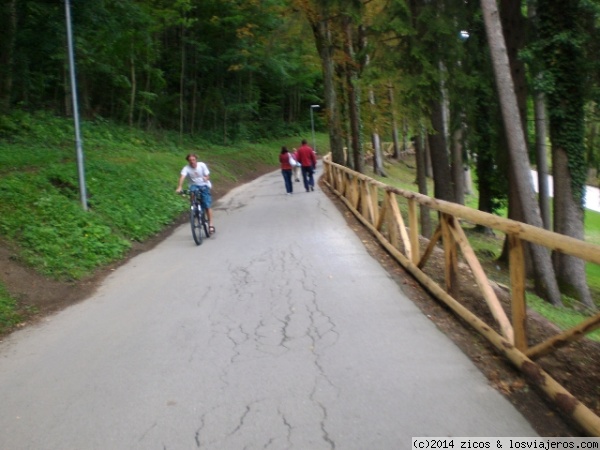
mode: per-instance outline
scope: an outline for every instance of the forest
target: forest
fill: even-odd
[[[84,120],[117,122],[142,131],[173,130],[187,138],[195,136],[225,145],[303,132],[313,125],[328,133],[333,161],[363,172],[368,163],[378,175],[385,176],[385,157],[395,158],[410,149],[416,153],[419,192],[463,204],[467,172],[477,186],[480,210],[495,214],[507,207],[508,217],[583,240],[585,187],[590,177],[596,180],[600,157],[598,133],[600,1],[596,0],[476,0],[1,0],[0,5],[0,138],[7,140],[19,125],[19,113],[43,110],[64,117],[73,116],[73,87],[78,94],[78,110]],[[592,310],[596,308],[586,282],[584,263],[566,255],[552,255],[533,245],[526,254],[538,294],[558,306],[562,295],[570,295]],[[72,24],[76,86],[70,83],[67,23]],[[528,181],[532,166],[540,175],[538,197]],[[553,175],[555,198],[549,199],[547,174]],[[426,177],[434,179],[434,193],[426,192]],[[389,155],[381,143],[392,142]]]

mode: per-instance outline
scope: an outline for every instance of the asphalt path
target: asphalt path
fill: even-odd
[[[410,449],[412,436],[536,436],[535,432],[513,406],[491,387],[471,361],[422,314],[375,259],[370,256],[337,209],[318,187],[308,194],[294,182],[295,194],[285,196],[282,176],[278,170],[230,192],[215,205],[216,234],[200,246],[194,245],[188,225],[181,227],[153,250],[138,256],[114,272],[90,298],[48,318],[42,323],[17,332],[0,344],[0,450],[169,449],[299,449]]]

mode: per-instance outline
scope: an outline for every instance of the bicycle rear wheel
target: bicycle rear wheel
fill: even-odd
[[[199,206],[195,205],[190,208],[190,221],[192,232],[193,238],[196,244],[197,245],[201,245],[203,240],[201,232],[202,225],[198,207]]]

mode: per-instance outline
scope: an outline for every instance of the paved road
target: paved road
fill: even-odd
[[[216,205],[217,235],[197,248],[186,225],[153,250],[135,258],[108,278],[95,295],[36,326],[16,333],[0,345],[0,450],[169,449],[301,449],[409,449],[412,436],[535,436],[525,419],[489,385],[473,364],[407,299],[398,286],[368,253],[327,197],[319,190],[285,196],[281,173],[275,172],[231,192]]]

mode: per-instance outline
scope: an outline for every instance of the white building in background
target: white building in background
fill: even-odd
[[[591,186],[587,186],[586,191],[585,208],[599,212],[600,212],[600,191],[598,188]],[[532,178],[535,190],[538,192],[538,178],[537,171],[532,170]],[[553,194],[553,178],[549,174],[548,178],[549,184],[549,194],[552,198]]]

